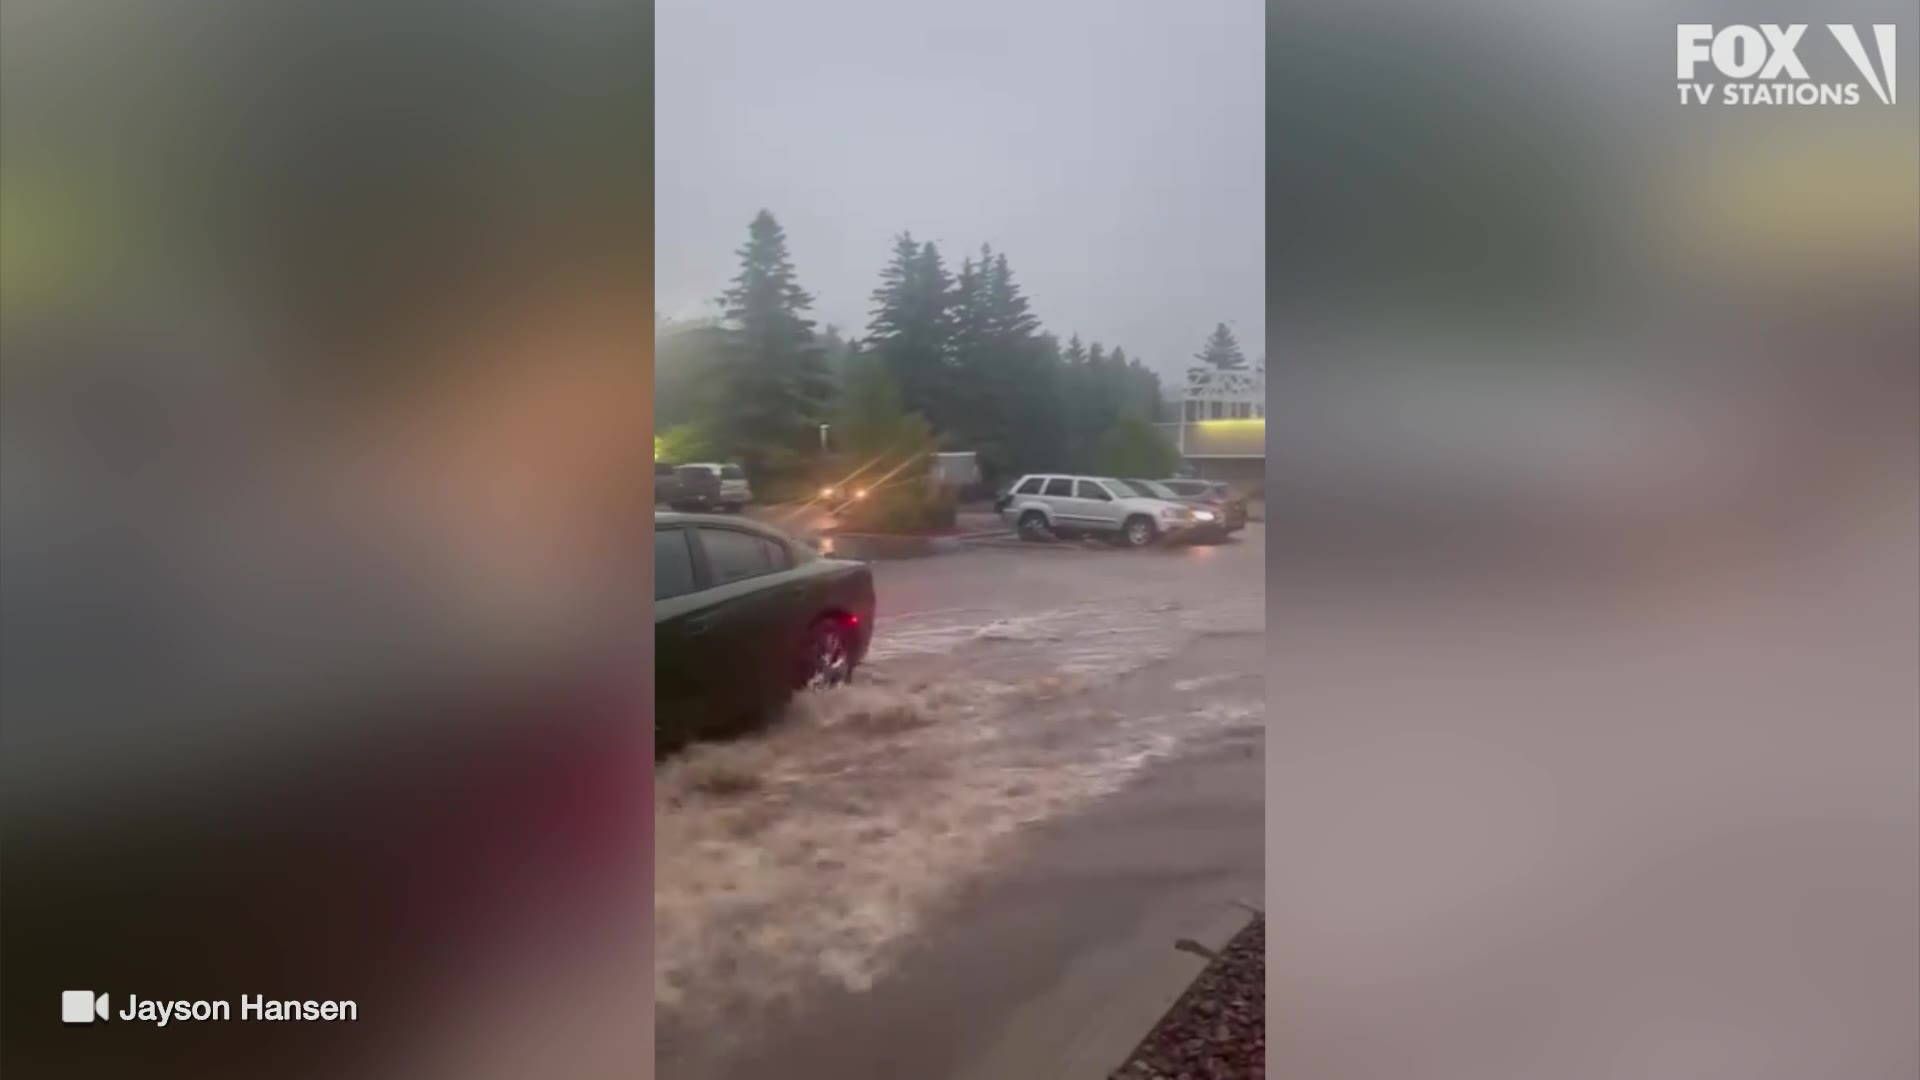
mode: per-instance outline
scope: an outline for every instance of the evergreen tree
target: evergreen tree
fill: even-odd
[[[939,426],[950,403],[954,286],[934,243],[917,244],[907,232],[896,238],[892,260],[882,272],[882,284],[873,295],[875,306],[868,328],[867,345],[880,358],[899,388],[907,408],[920,413]]]
[[[920,247],[909,232],[904,232],[895,237],[890,261],[881,271],[881,285],[871,294],[874,305],[868,327],[868,339],[876,343],[904,336],[909,330],[908,296]]]
[[[987,343],[989,332],[988,283],[984,264],[976,264],[970,257],[964,260],[954,283],[951,326],[950,359],[955,367],[964,369],[975,360]]]
[[[664,324],[655,334],[654,399],[654,421],[656,430],[696,421],[710,424],[725,395],[725,386],[712,375],[727,362],[730,336],[717,322],[691,322]]]
[[[726,391],[717,405],[719,416],[717,435],[751,471],[780,470],[807,446],[831,394],[830,372],[809,318],[803,314],[812,307],[812,297],[800,287],[787,249],[785,233],[771,213],[762,209],[750,223],[748,240],[738,251],[742,268],[721,298],[726,342],[722,374]]]
[[[860,352],[860,344],[858,339],[846,337],[839,327],[831,324],[824,327],[820,334],[821,349],[835,392],[836,402],[839,393],[843,391],[852,373],[854,363]]]
[[[1135,409],[1150,420],[1159,421],[1163,410],[1163,394],[1160,382],[1156,373],[1135,359],[1129,363],[1129,379],[1134,398],[1137,402]]]
[[[1027,343],[1039,332],[1040,322],[1031,312],[1029,302],[1013,278],[1005,254],[992,255],[988,286],[989,332],[1001,344]],[[983,260],[991,252],[984,244],[982,250]]]
[[[950,370],[949,389],[942,411],[948,441],[958,444],[978,443],[994,408],[991,389],[986,383],[985,372],[991,365],[988,329],[987,252],[983,246],[982,262],[976,264],[972,258],[964,259],[954,287],[948,365]]]
[[[1059,340],[1051,334],[1040,333],[1035,335],[1029,347],[1030,362],[1025,376],[1027,381],[1015,403],[1016,433],[1009,450],[1009,459],[1001,468],[1004,475],[1015,476],[1027,472],[1068,468],[1071,450],[1070,423],[1070,380],[1073,374],[1065,362]],[[997,482],[998,475],[988,478]]]
[[[956,397],[966,408],[966,420],[959,428],[966,447],[979,454],[984,471],[992,475],[1009,471],[1044,454],[1049,441],[1037,435],[1036,428],[1050,419],[1044,410],[1035,410],[1031,400],[1039,390],[1041,366],[1050,358],[1038,338],[1039,323],[1013,275],[1007,257],[982,244],[978,266],[979,324],[961,333],[967,345],[957,372],[963,394]]]
[[[1075,367],[1083,366],[1087,359],[1087,352],[1077,333],[1070,337],[1063,353],[1063,360],[1069,365]]]
[[[1088,347],[1086,355],[1086,363],[1089,368],[1096,371],[1104,370],[1106,363],[1106,357],[1104,346],[1096,341]]]
[[[1201,352],[1194,358],[1201,363],[1220,370],[1237,370],[1246,368],[1246,360],[1233,334],[1226,324],[1220,322],[1208,338]]]

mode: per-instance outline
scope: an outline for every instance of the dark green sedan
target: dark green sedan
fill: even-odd
[[[829,687],[847,681],[866,653],[873,627],[875,596],[870,569],[862,563],[827,558],[771,528],[740,517],[655,512],[655,748],[665,752],[698,738],[736,733],[777,711],[797,689]]]

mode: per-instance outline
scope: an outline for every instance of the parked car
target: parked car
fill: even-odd
[[[675,466],[667,463],[655,462],[655,505],[686,511],[706,510],[720,504],[722,480],[706,466],[694,465]]]
[[[675,472],[674,466],[668,463],[656,461],[654,477],[654,502],[656,506],[673,506],[681,496],[683,487]]]
[[[1211,498],[1181,496],[1161,482],[1128,478],[1114,482],[1141,496],[1177,502],[1194,510],[1199,523],[1191,530],[1190,537],[1195,540],[1225,540],[1235,531],[1244,527],[1244,518],[1237,522],[1231,521],[1226,508]]]
[[[871,572],[865,564],[828,558],[774,529],[739,517],[655,512],[655,737],[658,750],[670,750],[698,737],[726,734],[747,727],[782,707],[796,689],[830,687],[848,681],[865,656],[873,630],[875,595]]]
[[[1213,511],[1194,508],[1174,499],[1143,495],[1114,479],[1066,474],[1030,474],[1022,477],[996,503],[996,509],[1025,540],[1094,535],[1135,547],[1145,547],[1161,539],[1187,536],[1217,519]]]
[[[684,468],[704,470],[713,476],[717,482],[718,490],[712,505],[724,510],[736,511],[753,502],[753,494],[746,475],[739,465],[731,464],[704,463],[692,463]]]
[[[1185,478],[1170,478],[1151,482],[1170,491],[1185,501],[1214,510],[1220,514],[1226,531],[1230,533],[1244,528],[1247,521],[1247,499],[1234,493],[1225,482]]]

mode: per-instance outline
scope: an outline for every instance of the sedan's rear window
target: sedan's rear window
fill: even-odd
[[[655,600],[680,596],[694,591],[695,581],[692,558],[686,530],[677,528],[655,531]]]
[[[760,537],[738,530],[702,527],[699,531],[714,585],[719,586],[767,574],[772,571],[770,546]]]
[[[769,565],[772,571],[776,572],[792,568],[793,563],[789,548],[784,544],[768,539],[762,539]]]

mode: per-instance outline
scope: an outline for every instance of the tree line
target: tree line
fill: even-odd
[[[918,430],[903,417],[868,415],[889,410],[916,416],[939,448],[974,451],[991,478],[1047,469],[1142,473],[1172,471],[1178,456],[1154,425],[1165,409],[1159,376],[1123,349],[1071,335],[1064,343],[1042,326],[1004,254],[984,244],[950,270],[936,244],[901,233],[880,275],[865,333],[855,337],[809,318],[814,298],[798,282],[783,229],[764,209],[750,223],[738,273],[720,299],[721,318],[658,337],[655,414],[667,457],[737,459],[752,473],[775,478],[804,472],[820,455],[820,425],[828,425],[836,443],[861,431]],[[1247,366],[1229,328],[1222,324],[1211,334],[1195,361],[1227,369]]]

